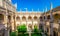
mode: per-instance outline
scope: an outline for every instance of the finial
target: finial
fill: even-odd
[[[50,4],[50,10],[54,9],[53,8],[52,1]]]
[[[44,14],[45,13],[46,16],[47,8],[46,6],[45,10]]]
[[[12,1],[10,0],[9,0],[10,2]]]
[[[28,11],[27,8],[23,8],[26,9],[26,13]]]
[[[47,11],[47,6],[45,11],[46,13]]]

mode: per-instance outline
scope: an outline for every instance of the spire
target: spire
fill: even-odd
[[[47,6],[45,9],[45,21],[47,21],[47,16],[46,14],[47,10]]]
[[[45,11],[46,13],[47,11],[47,6]]]
[[[54,9],[53,8],[53,6],[51,2],[50,4],[50,10]]]
[[[52,12],[53,6],[51,2],[50,4],[50,16],[51,20],[53,20],[53,16],[52,14],[53,10]]]
[[[9,0],[10,2],[12,1],[10,0]]]
[[[47,11],[47,6],[45,9],[45,16]]]

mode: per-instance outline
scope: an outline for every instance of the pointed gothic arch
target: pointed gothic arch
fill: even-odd
[[[50,19],[50,15],[49,16],[48,14],[47,19]]]
[[[4,15],[2,14],[0,14],[0,22],[3,22],[4,20]]]
[[[30,16],[28,16],[28,20],[32,20],[32,17]]]
[[[18,15],[16,18],[17,21],[20,21],[20,17]]]
[[[26,20],[26,17],[24,16],[23,15],[22,20]]]
[[[34,20],[37,20],[38,19],[37,16],[34,16]]]

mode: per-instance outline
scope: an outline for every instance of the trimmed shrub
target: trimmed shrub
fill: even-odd
[[[11,31],[10,36],[16,36],[16,32],[12,32]]]
[[[34,25],[34,30],[33,31],[37,33],[38,32],[38,28],[37,25]]]

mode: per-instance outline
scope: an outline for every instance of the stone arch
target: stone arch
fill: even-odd
[[[30,24],[29,23],[28,28],[32,30],[32,25]]]
[[[16,18],[17,21],[20,21],[20,17],[18,15]]]
[[[26,20],[26,17],[24,16],[23,15],[22,20]]]
[[[53,21],[58,23],[58,21],[60,18],[60,16],[59,18],[60,14],[57,14],[57,13],[53,15],[54,19],[55,20]]]
[[[5,24],[0,24],[0,36],[4,36],[5,32],[5,28],[7,28],[3,25]]]
[[[34,16],[34,20],[37,20],[38,19],[37,16]]]
[[[44,15],[44,19],[47,19],[45,17]]]
[[[59,18],[60,15],[56,13],[54,16],[55,19],[59,19],[60,17]]]
[[[28,20],[32,20],[32,17],[30,16],[28,16]]]
[[[12,16],[8,15],[8,22],[11,22],[11,17]]]
[[[50,15],[49,16],[48,14],[47,19],[50,19]]]
[[[11,20],[11,15],[8,15],[8,19],[7,26],[10,30],[9,32],[11,33],[12,31]]]
[[[38,26],[35,22],[34,28],[35,30],[35,28],[38,29]]]
[[[53,36],[58,36],[57,28],[54,28],[53,31]]]
[[[0,14],[0,22],[2,23],[4,20],[4,15],[2,14]]]
[[[42,16],[40,16],[39,19],[42,19]]]
[[[41,16],[39,18],[41,22],[43,19],[43,17]]]

